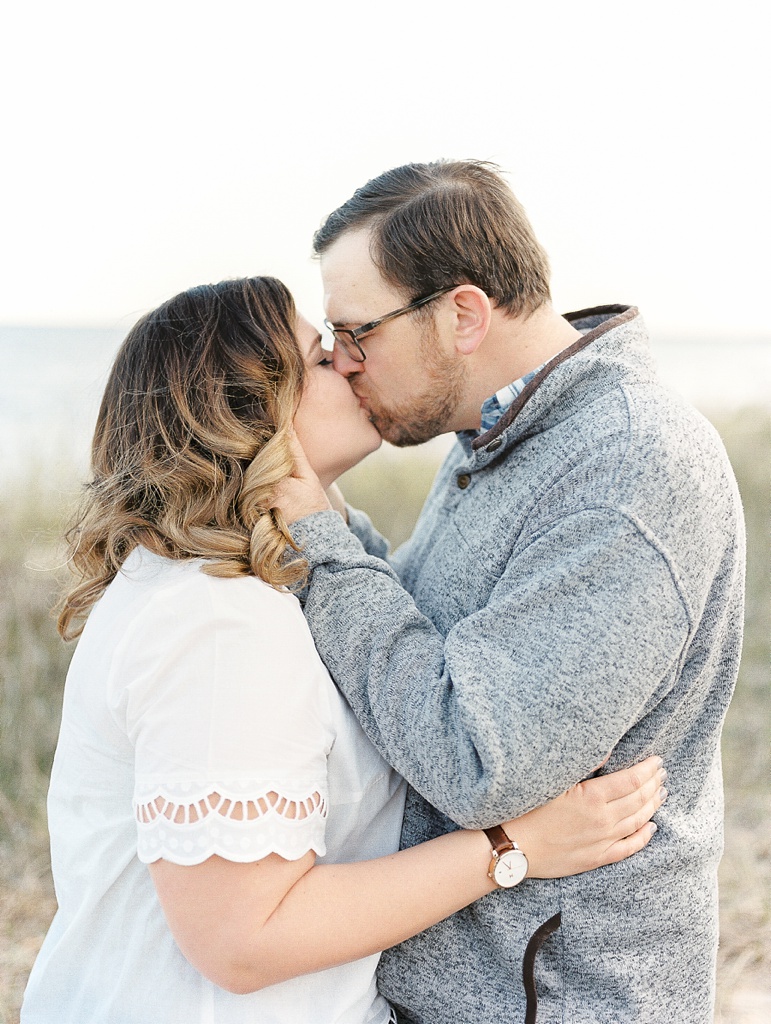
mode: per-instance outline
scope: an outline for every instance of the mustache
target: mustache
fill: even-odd
[[[359,380],[349,380],[348,382],[349,386],[357,398],[366,398],[366,390],[362,388],[361,391],[357,386]]]
[[[370,408],[368,403],[367,408],[368,417],[369,421],[382,436],[383,434],[381,418]],[[357,389],[356,385],[359,380],[349,380],[348,382],[354,394],[358,399],[366,401],[368,397],[365,391]]]

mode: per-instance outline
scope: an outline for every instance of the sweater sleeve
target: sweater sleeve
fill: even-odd
[[[362,511],[347,505],[346,507],[349,528],[358,539],[366,552],[382,559],[387,559],[389,551],[389,543],[375,528],[368,516]]]
[[[672,686],[691,624],[675,573],[666,556],[640,525],[614,509],[601,508],[568,515],[514,553],[485,606],[457,622],[445,637],[421,613],[387,564],[367,554],[337,516],[321,512],[294,525],[313,570],[305,613],[319,651],[372,741],[414,788],[440,810],[465,827],[483,827],[526,812],[586,777],[628,731]]]

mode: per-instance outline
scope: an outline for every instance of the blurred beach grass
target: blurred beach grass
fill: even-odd
[[[16,1024],[25,980],[55,909],[48,859],[44,796],[57,734],[63,683],[73,647],[58,640],[51,611],[67,571],[62,566],[61,533],[77,497],[71,473],[39,467],[23,477],[6,483],[0,495],[0,1024]],[[724,730],[723,745],[726,792],[726,851],[721,867],[721,937],[716,1021],[737,1024],[756,1019],[750,1005],[771,1004],[771,883],[770,776],[771,697],[769,687],[771,620],[771,556],[769,552],[771,412],[754,408],[712,417],[724,440],[736,472],[745,507],[748,535],[748,568],[745,646],[739,682]],[[367,510],[380,530],[396,545],[409,534],[439,460],[436,446],[408,453],[382,452],[344,477],[343,488],[351,503]]]

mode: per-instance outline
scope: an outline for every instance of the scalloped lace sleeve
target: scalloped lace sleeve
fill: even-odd
[[[276,786],[242,781],[195,785],[191,783],[168,784],[143,790],[138,786],[133,800],[138,832],[138,857],[141,862],[150,863],[160,858],[182,865],[198,864],[215,854],[232,861],[249,862],[276,853],[288,860],[297,860],[311,849],[321,856],[325,853],[324,835],[328,804],[326,794],[312,786],[289,792]]]
[[[294,861],[310,850],[324,856],[328,799],[327,758],[337,735],[329,698],[334,686],[318,655],[296,597],[274,590],[255,578],[221,579],[203,575],[194,564],[165,567],[131,634],[125,637],[123,656],[113,678],[116,708],[134,751],[134,811],[139,859],[146,863],[163,858],[179,864],[197,864],[215,854],[239,862],[258,860],[273,852]]]

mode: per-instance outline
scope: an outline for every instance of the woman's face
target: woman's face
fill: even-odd
[[[338,477],[380,446],[382,439],[370,421],[367,412],[344,378],[332,366],[331,354],[321,349],[319,332],[304,317],[298,316],[297,337],[307,370],[305,386],[294,419],[295,430],[311,465],[325,489]]]

